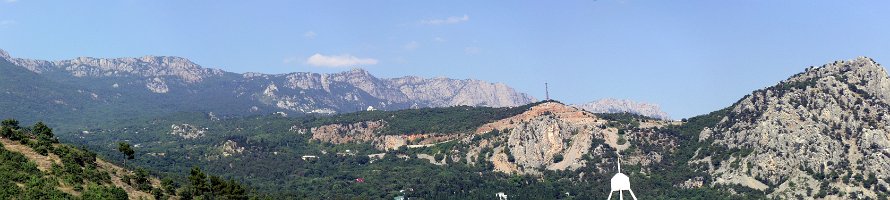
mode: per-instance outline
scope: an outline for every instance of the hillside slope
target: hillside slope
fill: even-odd
[[[231,179],[223,179],[217,176],[204,174],[198,166],[190,170],[187,181],[176,181],[167,176],[163,181],[141,168],[130,170],[102,159],[91,151],[58,142],[51,128],[40,122],[30,127],[21,127],[16,119],[5,119],[0,127],[0,199],[76,199],[93,200],[112,199],[116,200],[135,199],[225,199],[242,200],[261,196],[254,193],[250,193],[239,183]],[[131,152],[127,160],[133,160],[135,152],[128,143],[119,143],[119,152]]]
[[[822,198],[885,198],[890,186],[886,180],[890,175],[890,108],[890,79],[885,69],[871,59],[862,57],[856,59],[836,62],[817,67],[812,67],[772,87],[756,91],[737,102],[717,124],[701,132],[700,140],[712,141],[717,150],[714,157],[698,156],[709,161],[711,165],[708,171],[715,176],[715,184],[738,184],[765,191],[772,196],[783,198],[817,197]]]
[[[86,150],[74,148],[67,145],[46,143],[43,139],[30,139],[28,135],[21,133],[19,129],[13,129],[8,126],[3,126],[3,135],[0,140],[0,185],[4,185],[0,197],[4,199],[145,199],[155,199],[155,196],[134,187],[144,184],[150,188],[160,188],[160,181],[155,178],[137,174],[97,158],[95,154]],[[140,177],[144,182],[124,183],[132,177]]]
[[[615,158],[622,156],[622,172],[629,176],[638,196],[645,198],[678,199],[809,199],[813,198],[846,199],[858,198],[887,199],[889,156],[890,78],[884,68],[867,57],[810,68],[774,86],[756,91],[724,109],[680,121],[669,121],[628,113],[593,113],[554,101],[539,102],[516,107],[497,108],[464,106],[410,109],[391,111],[364,111],[332,115],[305,115],[288,117],[282,114],[260,115],[248,117],[220,117],[211,113],[196,112],[123,120],[119,123],[66,135],[63,139],[83,144],[101,154],[112,157],[121,155],[113,150],[118,139],[125,138],[140,148],[139,157],[146,158],[131,163],[165,174],[181,173],[193,166],[203,166],[210,172],[233,178],[281,198],[323,199],[377,198],[388,199],[399,196],[427,198],[466,199],[489,198],[497,192],[533,199],[602,199],[609,192],[606,184],[615,172]]]

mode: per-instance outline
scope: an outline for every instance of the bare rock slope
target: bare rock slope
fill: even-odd
[[[853,198],[876,198],[877,194],[886,192],[890,186],[886,180],[890,175],[890,101],[890,79],[885,69],[871,59],[862,57],[856,59],[836,62],[817,67],[812,67],[772,87],[756,91],[729,108],[725,117],[716,125],[703,131],[700,140],[712,140],[714,145],[728,149],[730,156],[724,160],[712,160],[711,172],[717,184],[738,184],[765,191],[772,196],[789,199],[807,197],[848,199]]]

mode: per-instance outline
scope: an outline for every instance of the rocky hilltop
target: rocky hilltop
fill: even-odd
[[[326,74],[298,72],[285,74],[233,73],[217,69],[205,68],[184,58],[164,56],[147,56],[136,58],[98,58],[82,57],[69,60],[51,61],[15,58],[0,49],[0,62],[4,71],[17,71],[0,74],[0,78],[10,80],[2,86],[6,93],[0,93],[0,98],[12,101],[26,101],[41,107],[47,107],[47,116],[62,116],[67,112],[90,113],[110,109],[118,113],[128,113],[213,112],[224,116],[283,112],[287,114],[320,113],[328,114],[350,112],[369,109],[392,110],[409,108],[442,107],[464,105],[498,107],[518,106],[534,102],[534,98],[500,83],[492,83],[476,80],[462,80],[443,78],[402,77],[398,78],[377,78],[361,68],[338,73]],[[11,80],[16,78],[24,80],[38,80],[42,83],[18,87],[13,84],[25,84]],[[21,115],[22,119],[28,119],[26,115]]]
[[[618,114],[596,113],[552,101],[532,105],[522,112],[481,124],[470,134],[455,133],[444,149],[433,146],[434,151],[423,152],[447,159],[422,157],[438,165],[453,165],[461,163],[499,172],[546,177],[561,172],[572,172],[568,176],[580,182],[602,181],[613,172],[616,153],[624,157],[627,174],[644,180],[668,184],[677,189],[709,188],[734,194],[762,195],[766,198],[793,199],[824,198],[833,199],[886,198],[890,184],[886,181],[890,174],[890,79],[885,69],[870,58],[861,57],[853,60],[835,62],[818,67],[811,67],[774,86],[755,91],[727,108],[683,121],[665,121],[623,112]],[[338,133],[347,136],[319,140],[339,144],[343,141],[369,141],[380,144],[385,138],[361,139],[372,136],[379,124],[369,122],[365,124],[328,125],[329,130],[313,129],[312,133]]]
[[[605,98],[582,104],[572,105],[575,107],[595,113],[631,113],[664,120],[671,120],[668,114],[661,110],[660,106],[656,104],[632,101],[633,100]]]
[[[890,175],[890,108],[890,79],[885,69],[871,59],[862,57],[853,60],[839,61],[817,67],[812,67],[774,86],[753,92],[729,108],[717,124],[702,131],[699,138],[703,141],[712,141],[719,153],[708,156],[697,156],[710,164],[708,171],[714,176],[714,184],[737,184],[763,191],[774,197],[791,199],[809,197],[845,199],[862,198],[876,198],[881,193],[887,194],[889,186],[886,180]]]
[[[463,106],[345,113],[336,115],[289,118],[273,115],[245,118],[219,118],[217,114],[197,114],[191,117],[168,117],[157,122],[123,124],[118,128],[74,135],[74,140],[95,146],[112,144],[122,138],[135,138],[153,152],[164,153],[170,159],[182,154],[175,163],[206,164],[237,177],[260,178],[276,190],[323,185],[310,193],[330,191],[338,185],[352,185],[358,177],[373,181],[384,179],[393,184],[390,191],[424,190],[414,195],[433,198],[440,193],[459,196],[469,188],[482,188],[480,199],[501,191],[525,196],[544,195],[533,199],[602,199],[609,192],[606,184],[615,172],[616,156],[622,159],[622,172],[630,177],[638,196],[671,199],[887,199],[890,162],[890,78],[885,69],[869,58],[858,58],[809,68],[774,86],[755,91],[724,109],[679,121],[663,120],[629,112],[597,113],[553,101],[537,102],[521,106],[496,108]],[[351,102],[336,98],[319,98],[307,100],[316,104],[302,104],[294,92],[352,94],[358,99],[404,94],[403,99],[387,100],[410,102],[432,90],[446,90],[434,79],[376,79],[359,69],[337,74],[298,73],[283,75],[244,74],[236,79],[262,83],[239,89],[245,96],[273,105],[337,105],[331,102]],[[280,184],[281,174],[293,174],[295,180],[314,180],[303,184]],[[432,187],[398,186],[405,182],[413,182]],[[440,100],[421,100],[430,104],[460,101]],[[333,193],[340,194],[364,190],[347,188]],[[33,72],[19,66],[10,72]],[[269,163],[288,162],[277,167],[269,167]],[[319,169],[345,169],[319,173]],[[184,145],[213,151],[196,151]],[[171,87],[169,95],[181,89]],[[172,170],[167,164],[157,168]],[[200,84],[215,79],[206,77]],[[499,88],[495,83],[484,87]],[[51,93],[54,100],[60,94]],[[412,107],[413,103],[400,106]]]

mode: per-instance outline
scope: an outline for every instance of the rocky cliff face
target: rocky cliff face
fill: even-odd
[[[622,99],[616,99],[606,98],[582,104],[574,105],[572,106],[595,113],[631,113],[664,120],[669,120],[670,118],[668,114],[662,111],[659,105]]]
[[[549,102],[534,107],[525,113],[480,127],[476,134],[495,134],[495,136],[482,142],[478,149],[488,147],[492,148],[494,153],[488,158],[494,165],[494,170],[512,173],[538,173],[542,170],[557,170],[576,169],[584,164],[580,156],[588,153],[593,145],[593,139],[604,140],[608,138],[617,138],[616,131],[604,128],[607,121],[599,119],[592,114],[554,102]],[[478,156],[471,153],[469,157]]]
[[[715,126],[704,130],[699,138],[704,141],[712,140],[714,145],[727,149],[722,153],[731,155],[725,160],[711,159],[710,173],[714,176],[716,184],[739,184],[756,189],[767,191],[771,196],[790,199],[808,197],[849,199],[854,198],[876,198],[878,193],[885,193],[890,186],[886,180],[890,175],[890,115],[890,79],[885,69],[869,58],[861,57],[853,60],[839,61],[818,67],[812,67],[772,87],[756,91],[731,107],[726,116]]]
[[[535,101],[534,97],[518,92],[503,84],[472,80],[459,80],[443,78],[428,79],[415,77],[384,79],[375,77],[366,71],[358,69],[332,74],[306,73],[272,74],[249,73],[239,74],[203,67],[184,58],[161,56],[147,56],[136,58],[98,58],[82,57],[70,60],[52,61],[13,58],[0,49],[0,59],[12,67],[20,67],[34,73],[25,75],[27,79],[45,79],[49,82],[36,85],[31,88],[45,93],[59,93],[61,97],[50,99],[39,99],[41,95],[34,94],[35,98],[30,102],[64,102],[62,111],[75,111],[90,113],[92,109],[106,109],[118,107],[165,112],[189,111],[194,112],[214,112],[223,115],[238,115],[282,112],[289,113],[338,113],[359,111],[371,107],[384,110],[427,107],[438,107],[464,105],[497,107],[518,106]],[[93,98],[65,97],[62,93],[76,93],[90,94]],[[9,91],[5,94],[25,93],[29,91]],[[6,87],[10,90],[18,87]],[[10,96],[9,99],[21,99]]]
[[[652,128],[665,126],[670,122],[650,120],[641,121],[648,127],[642,130],[637,126],[631,129],[618,122],[601,118],[592,113],[557,102],[547,102],[530,108],[527,112],[481,126],[477,129],[476,134],[461,141],[471,145],[464,159],[471,163],[476,160],[493,163],[493,170],[509,173],[528,174],[540,174],[546,170],[575,170],[588,165],[596,166],[598,172],[613,172],[608,169],[615,157],[615,152],[627,150],[631,145],[628,140],[640,141],[637,146],[677,139],[660,135],[650,139]],[[626,159],[643,167],[661,161],[659,153],[634,150],[623,153]],[[671,141],[657,144],[670,148]],[[591,158],[599,158],[590,164]]]
[[[427,79],[416,77],[407,77],[388,79],[376,78],[363,69],[355,69],[345,72],[332,74],[298,73],[279,75],[245,74],[244,77],[250,80],[267,80],[266,92],[262,95],[279,108],[283,109],[292,110],[323,112],[341,112],[345,110],[358,110],[365,109],[370,106],[381,109],[393,109],[431,107],[442,107],[463,105],[497,107],[517,106],[534,102],[534,98],[526,94],[520,93],[505,85],[498,83],[494,84],[476,80],[459,80],[443,78]],[[308,101],[304,98],[305,94],[312,91],[322,92],[324,94],[336,94],[336,98],[328,98]],[[333,104],[336,106],[320,107],[318,104]]]

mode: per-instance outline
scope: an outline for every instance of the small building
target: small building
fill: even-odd
[[[317,160],[318,158],[317,156],[311,155],[305,155],[301,157],[302,160],[307,161],[311,159],[312,160]]]
[[[507,195],[503,192],[498,192],[500,193],[496,193],[496,197],[500,200],[507,200]]]

